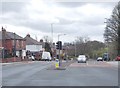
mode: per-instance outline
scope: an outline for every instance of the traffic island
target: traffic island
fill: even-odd
[[[66,67],[62,67],[56,68],[53,66],[50,67],[46,69],[49,70],[66,70]]]
[[[56,64],[51,66],[46,69],[49,70],[66,70],[69,65],[75,62],[74,59],[73,61],[63,62],[62,63],[60,67],[58,64]]]
[[[66,68],[62,67],[58,67],[60,68],[56,68],[53,70],[66,70]]]

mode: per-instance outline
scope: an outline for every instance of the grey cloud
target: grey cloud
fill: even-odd
[[[88,2],[57,2],[57,5],[70,8],[74,8],[79,7],[84,5],[89,4],[99,5],[106,8],[107,7],[112,7],[116,5],[118,3],[116,2],[90,2],[92,3]]]
[[[86,2],[57,2],[57,5],[70,8],[79,7],[86,4]]]
[[[87,25],[96,26],[100,26],[98,25],[104,24],[105,19],[103,15],[103,17],[96,17],[98,16],[94,17],[96,16],[90,18],[87,20],[86,18],[83,20],[79,22]]]
[[[33,30],[38,30],[42,32],[49,33],[51,32],[51,24],[46,22],[47,21],[41,20],[33,20],[29,18],[28,18],[24,15],[23,14],[25,13],[23,13],[19,15],[17,14],[13,14],[16,15],[12,18],[13,17],[9,18],[8,17],[2,18],[3,22],[1,23],[6,24],[10,24],[16,26],[23,26],[29,28]],[[53,24],[54,30],[54,32],[57,33],[61,33],[66,31],[66,32],[70,33],[68,29],[67,31],[67,26],[69,25],[64,26],[66,25],[59,24],[55,24],[54,26]]]
[[[2,4],[1,8],[3,9],[1,9],[3,14],[5,13],[14,12],[18,13],[22,11],[23,8],[24,10],[24,8],[27,3],[23,2],[1,2]]]
[[[113,8],[118,2],[103,2],[99,3],[93,3],[99,5],[106,8],[107,7]]]
[[[80,14],[72,12],[74,11],[74,8],[73,7],[77,7],[87,4],[85,3],[81,3],[75,2],[77,3],[65,2],[67,3],[63,2],[62,3],[58,3],[65,6],[66,7],[73,8],[68,14],[70,14],[69,17],[63,17],[63,18],[58,16],[58,17],[55,18],[59,20],[59,24],[54,24],[53,27],[53,32],[56,33],[64,33],[78,36],[81,35],[96,36],[100,35],[101,36],[103,32],[104,28],[100,27],[100,25],[104,24],[104,16],[99,16],[101,17],[96,16],[96,17],[91,16],[88,18],[87,18],[84,16]],[[34,20],[30,19],[27,13],[23,11],[24,8],[26,4],[22,2],[23,3],[17,2],[18,3],[8,2],[10,3],[5,2],[2,7],[3,12],[9,15],[9,12],[14,12],[13,16],[9,17],[5,17],[1,19],[4,20],[2,23],[9,24],[17,26],[23,26],[29,28],[33,30],[38,30],[42,32],[49,33],[51,33],[51,27],[50,23],[46,22],[48,21],[40,20],[41,19]],[[96,3],[104,7],[104,6],[108,6],[110,7],[114,5],[112,3],[108,4],[110,3]],[[69,19],[70,17],[76,17],[77,15],[78,19],[78,21]],[[82,20],[79,20],[79,18],[82,18]],[[72,13],[72,16],[71,15]]]
[[[59,20],[59,24],[72,24],[74,21],[64,18],[59,17],[55,17]]]

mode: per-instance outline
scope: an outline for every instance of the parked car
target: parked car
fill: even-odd
[[[106,61],[110,61],[110,58],[108,53],[104,53],[103,56],[103,60]]]
[[[86,63],[87,58],[86,57],[85,55],[79,55],[77,59],[78,63],[82,62],[85,63]]]
[[[103,61],[103,58],[102,57],[98,57],[97,60],[98,61]]]
[[[117,61],[120,61],[120,56],[118,56],[114,59]]]
[[[33,55],[28,57],[30,58],[28,59],[32,59],[30,60],[35,61],[35,59]]]

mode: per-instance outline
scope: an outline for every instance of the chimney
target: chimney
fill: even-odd
[[[2,32],[6,32],[5,27],[4,29],[2,25]]]
[[[43,43],[43,39],[40,39],[40,43]]]
[[[6,33],[6,29],[2,27],[2,37],[5,37]]]
[[[30,37],[30,34],[27,34],[28,37]]]

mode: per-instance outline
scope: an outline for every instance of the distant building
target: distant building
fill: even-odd
[[[7,32],[2,26],[2,31],[0,31],[0,48],[1,46],[4,50],[4,54],[1,55],[5,55],[2,57],[6,58],[14,56],[24,58],[25,55],[26,57],[25,51],[25,47],[26,43],[25,45],[25,39],[18,35],[12,32]]]
[[[43,49],[42,48],[42,44],[39,44],[41,43],[31,37],[30,34],[27,34],[25,38],[24,38],[26,41],[26,46],[27,56],[34,56],[36,60],[37,58],[37,60],[40,59],[41,56],[40,53]]]

